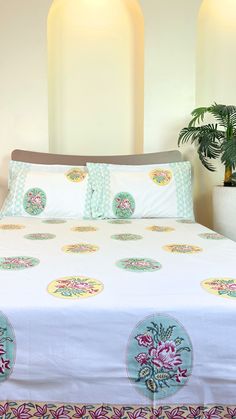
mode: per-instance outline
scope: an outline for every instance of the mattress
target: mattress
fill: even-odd
[[[8,217],[0,220],[0,417],[26,419],[31,417],[54,418],[80,417],[97,419],[110,418],[148,418],[165,417],[178,419],[182,417],[233,418],[236,414],[236,301],[236,243],[196,223],[186,220],[164,219],[116,220],[46,220]]]

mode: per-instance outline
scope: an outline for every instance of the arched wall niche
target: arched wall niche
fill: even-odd
[[[143,152],[144,74],[144,20],[138,0],[53,0],[48,17],[48,55],[49,77],[49,139],[50,151],[59,153],[96,154],[125,154]]]

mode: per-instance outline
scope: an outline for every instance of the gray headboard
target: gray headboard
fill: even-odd
[[[165,163],[169,163],[173,162],[182,161],[182,157],[181,153],[177,150],[144,154],[129,155],[111,156],[77,156],[54,154],[36,152],[21,150],[14,150],[11,156],[12,160],[26,162],[31,163],[44,164],[48,164],[57,165],[55,164],[82,166],[89,162],[105,163],[116,164],[139,165],[150,164]]]

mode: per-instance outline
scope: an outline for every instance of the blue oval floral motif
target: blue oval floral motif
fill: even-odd
[[[46,195],[44,191],[42,189],[38,188],[31,188],[25,193],[23,201],[24,210],[29,214],[32,216],[35,216],[40,214],[44,211],[46,204]]]
[[[211,240],[223,240],[227,238],[222,235],[217,233],[211,232],[213,233],[203,233],[199,234],[199,238],[200,237],[204,239]]]
[[[128,271],[137,272],[154,272],[158,270],[162,267],[160,263],[152,259],[146,258],[126,258],[118,261],[116,264],[118,267]]]
[[[137,390],[150,399],[156,400],[171,396],[185,385],[192,371],[192,347],[191,342],[183,326],[175,319],[167,315],[152,314],[145,319],[136,326],[129,339],[127,355],[127,369],[129,378],[136,387]]]
[[[53,239],[57,236],[56,235],[49,233],[30,233],[32,234],[28,234],[23,237],[30,240],[36,240],[34,241],[39,240],[48,240]]]
[[[15,338],[13,330],[8,320],[2,312],[0,312],[0,383],[7,380],[12,371],[14,365],[15,357]]]
[[[62,219],[45,219],[47,220],[43,220],[42,222],[48,224],[61,224],[66,223],[66,220]]]
[[[119,192],[115,197],[113,201],[113,211],[114,215],[118,218],[130,218],[133,214],[135,210],[135,201],[131,194],[127,192]]]
[[[15,256],[11,257],[1,257],[0,260],[0,270],[20,270],[30,268],[35,266],[39,264],[40,263],[39,259],[31,257],[25,256]]]

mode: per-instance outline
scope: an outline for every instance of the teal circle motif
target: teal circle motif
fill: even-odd
[[[183,326],[174,318],[163,314],[154,314],[147,317],[137,325],[132,332],[128,343],[127,356],[127,371],[129,379],[134,385],[138,391],[151,400],[157,400],[172,396],[186,384],[191,374],[192,368],[192,345],[189,337]]]
[[[11,257],[4,257],[0,258],[0,270],[21,270],[33,267],[39,264],[40,263],[39,259],[33,258],[34,257],[20,256],[15,256]]]
[[[135,201],[131,194],[127,192],[120,192],[114,198],[112,206],[114,215],[118,218],[130,218],[133,214],[135,210]]]
[[[118,267],[128,271],[137,272],[154,272],[158,270],[162,267],[160,263],[152,259],[146,258],[126,258],[118,261],[116,264]]]
[[[211,240],[223,240],[227,238],[222,235],[217,233],[203,233],[199,234],[199,238],[200,237],[204,239]]]
[[[61,224],[66,223],[66,220],[62,219],[45,219],[47,220],[43,220],[42,222],[48,224]]]
[[[32,234],[28,234],[24,236],[26,239],[33,240],[37,240],[35,241],[41,240],[39,241],[44,240],[48,240],[53,239],[57,236],[56,235],[49,233],[30,233]]]
[[[46,194],[42,189],[38,188],[31,188],[25,193],[23,201],[24,210],[29,214],[32,216],[36,216],[40,214],[44,211],[46,205],[47,197],[46,199]]]
[[[15,356],[16,346],[14,332],[12,327],[5,315],[0,311],[0,383],[8,379],[13,369],[15,360]]]
[[[189,219],[180,219],[176,220],[178,223],[187,224],[193,224],[197,223],[193,220]]]
[[[132,222],[133,221],[122,219],[114,219],[107,221],[111,224],[115,224],[119,225],[126,224],[131,224]]]
[[[112,239],[123,241],[134,241],[142,239],[143,237],[140,235],[126,233],[122,233],[120,234],[116,234],[111,236]]]

